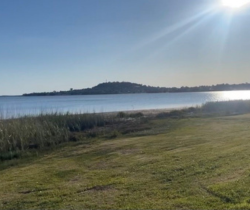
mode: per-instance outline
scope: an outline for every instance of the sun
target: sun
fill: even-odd
[[[223,6],[224,6],[237,9],[238,8],[240,8],[248,4],[249,2],[250,4],[250,0],[221,0]]]

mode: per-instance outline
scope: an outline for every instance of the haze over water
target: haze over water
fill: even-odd
[[[46,113],[57,112],[64,113],[68,112],[73,113],[93,113],[121,111],[155,109],[168,109],[185,107],[198,106],[210,101],[240,100],[245,100],[250,99],[250,91],[223,91],[219,92],[202,92],[180,93],[168,93],[146,94],[130,94],[108,95],[89,95],[67,96],[50,96],[28,97],[16,96],[18,97],[0,97],[0,117],[5,118],[16,117],[26,115],[35,115],[41,113]]]

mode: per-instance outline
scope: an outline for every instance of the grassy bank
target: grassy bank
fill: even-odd
[[[231,117],[187,118],[181,119],[157,119],[150,122],[151,128],[144,131],[138,131],[128,136],[121,136],[115,139],[103,139],[90,144],[84,144],[80,142],[70,142],[50,152],[40,153],[38,157],[20,160],[19,164],[0,170],[0,209],[9,209],[231,209],[250,209],[249,199],[250,195],[249,187],[250,179],[249,173],[250,169],[250,134],[249,129],[250,115],[240,115]]]
[[[12,138],[16,145],[17,151],[40,151],[37,156],[26,156],[16,159],[0,161],[0,209],[81,209],[85,208],[106,209],[250,209],[250,192],[248,188],[250,167],[250,135],[249,128],[250,114],[239,115],[243,111],[237,107],[241,106],[248,107],[249,101],[239,101],[235,102],[223,102],[210,103],[200,107],[158,114],[146,117],[140,114],[133,116],[126,113],[119,113],[115,115],[64,115],[49,115],[32,118],[29,117],[4,121],[0,122],[14,133],[8,133],[13,136],[21,134],[14,129],[18,128],[27,144],[22,145],[34,145],[33,139],[39,134],[31,136],[28,131],[41,132],[39,147],[18,145],[14,140],[19,138]],[[56,144],[53,150],[46,150]],[[57,132],[52,129],[56,124]],[[26,125],[35,126],[27,129]],[[225,109],[221,110],[220,106],[224,105]],[[247,107],[243,112],[249,112]],[[6,150],[8,154],[13,151]],[[26,134],[30,138],[24,138]],[[25,127],[27,131],[23,131]]]

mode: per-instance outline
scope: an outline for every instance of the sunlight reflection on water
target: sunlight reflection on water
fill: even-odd
[[[224,91],[226,92],[220,92],[221,96],[223,100],[246,100],[250,99],[250,92],[248,91],[226,91],[228,92]]]

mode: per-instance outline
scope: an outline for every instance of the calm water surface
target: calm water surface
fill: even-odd
[[[153,109],[168,108],[175,108],[195,106],[211,101],[237,100],[240,99],[245,100],[250,98],[250,91],[223,91],[221,92],[205,92],[183,93],[170,93],[148,94],[131,94],[109,95],[95,95],[73,96],[54,96],[24,97],[20,96],[10,97],[0,97],[0,117],[5,118],[30,114],[32,115],[41,113],[54,112],[70,112],[74,113],[79,112],[83,113],[87,112],[90,113],[133,110]]]

